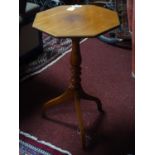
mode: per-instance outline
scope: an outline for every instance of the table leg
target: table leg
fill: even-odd
[[[71,59],[70,63],[71,61],[71,75],[70,86],[74,91],[74,99],[76,112],[79,125],[81,140],[83,149],[84,148],[85,148],[86,143],[86,139],[84,126],[82,118],[82,115],[80,107],[80,98],[81,82],[81,77],[80,79],[81,71],[81,66],[80,68],[81,63],[81,59],[80,46],[79,41],[80,43],[80,38],[72,38],[72,46]]]
[[[42,114],[45,118],[46,117],[46,113],[45,113],[47,109],[51,108],[59,104],[67,101],[72,98],[73,98],[73,94],[74,94],[72,90],[71,89],[67,89],[63,94],[55,98],[50,100],[43,105],[43,109]]]
[[[73,89],[77,89],[77,90],[79,93],[81,98],[88,100],[92,100],[96,102],[98,110],[98,111],[103,112],[102,107],[101,101],[96,97],[89,95],[83,91],[81,84],[81,79],[80,77],[81,73],[81,69],[80,65],[82,61],[80,50],[80,46],[79,43],[80,39],[78,38],[72,38],[72,45],[71,62],[71,66],[72,66],[71,70],[72,74],[71,79],[71,87],[72,85]]]
[[[101,101],[100,102],[99,98],[93,96],[88,94],[82,90],[81,90],[80,94],[80,98],[87,100],[91,100],[95,102],[97,106],[98,111],[103,113],[104,111],[103,112]]]
[[[80,105],[80,95],[77,93],[79,92],[75,92],[75,97],[74,95],[75,98],[74,99],[76,112],[79,126],[81,139],[83,149],[84,147],[85,149],[86,143],[86,139],[84,126],[82,116]]]
[[[88,100],[92,100],[96,102],[98,109],[101,112],[103,112],[102,107],[102,105],[99,99],[93,96],[89,95],[83,91],[81,84],[81,77],[80,79],[81,71],[81,67],[80,67],[82,59],[81,61],[80,45],[79,42],[80,42],[80,38],[72,38],[72,50],[70,59],[71,69],[71,77],[69,87],[63,94],[51,100],[44,104],[43,109],[43,116],[45,116],[46,118],[45,111],[54,106],[69,100],[72,99],[74,99],[75,107],[78,121],[79,125],[81,140],[83,149],[84,148],[86,147],[86,137],[84,125],[82,117],[82,114],[80,106],[80,98],[86,99]]]

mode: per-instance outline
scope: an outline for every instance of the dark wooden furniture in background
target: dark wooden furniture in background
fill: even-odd
[[[65,5],[67,6],[62,6],[47,10],[37,14],[34,22],[33,27],[39,30],[47,33],[56,37],[70,37],[72,40],[72,44],[71,61],[70,59],[71,67],[71,77],[69,86],[67,90],[61,95],[56,98],[51,100],[44,104],[43,109],[43,115],[46,116],[45,113],[48,109],[56,105],[64,102],[70,100],[68,99],[73,99],[75,103],[76,112],[79,124],[80,131],[82,144],[83,148],[85,148],[86,143],[84,126],[82,118],[82,114],[80,108],[80,99],[92,100],[96,102],[98,110],[102,113],[102,108],[101,103],[99,99],[93,96],[91,96],[85,93],[81,85],[81,77],[80,79],[81,69],[80,65],[81,63],[81,59],[80,46],[79,44],[80,38],[90,37],[94,37],[119,25],[119,21],[117,13],[113,11],[96,6],[92,5]]]
[[[23,59],[24,61],[27,56],[28,58],[28,55],[34,55],[31,53],[35,53],[37,51],[38,54],[38,51],[42,51],[42,33],[32,28],[32,24],[34,20],[36,13],[38,13],[40,10],[40,6],[34,3],[28,2],[25,0],[20,0],[19,3],[19,49],[20,63],[23,63]]]

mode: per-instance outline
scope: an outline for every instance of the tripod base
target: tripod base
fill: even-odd
[[[79,43],[79,38],[72,38],[72,43],[71,62],[71,74],[72,72],[70,84],[67,90],[61,95],[51,100],[44,104],[43,109],[43,116],[46,117],[46,110],[47,110],[52,107],[70,100],[72,99],[74,101],[75,105],[76,112],[79,126],[81,139],[83,149],[84,148],[86,148],[86,137],[83,120],[82,118],[82,114],[80,106],[80,99],[90,100],[95,101],[96,104],[99,112],[103,112],[102,107],[102,105],[99,99],[84,92],[84,91],[81,86],[81,78],[80,80],[81,68],[80,66],[81,62],[81,57]]]
[[[43,114],[42,112],[44,118],[48,117],[46,115],[46,111],[50,108],[51,108],[59,104],[63,103],[72,99],[74,101],[75,105],[76,112],[78,120],[80,132],[81,140],[83,149],[84,148],[86,148],[86,136],[85,132],[84,125],[82,117],[82,114],[80,106],[80,99],[91,100],[95,102],[93,103],[96,103],[98,111],[101,112],[103,112],[100,100],[96,97],[89,95],[88,94],[84,92],[82,88],[77,90],[73,88],[68,88],[64,93],[57,97],[48,101],[48,102],[44,104],[43,109]]]

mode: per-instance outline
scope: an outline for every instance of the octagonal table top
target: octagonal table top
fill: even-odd
[[[116,27],[120,24],[117,12],[108,9],[93,5],[64,5],[49,9],[48,10],[37,13],[37,14],[33,23],[33,27],[41,31],[49,34],[56,37],[92,37],[96,36],[101,33],[105,32],[111,29]]]

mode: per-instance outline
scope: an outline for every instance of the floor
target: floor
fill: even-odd
[[[102,42],[95,38],[92,38],[81,44],[82,64],[82,85],[86,92],[99,98],[102,102],[102,106],[105,113],[102,116],[97,110],[96,106],[93,102],[81,100],[81,105],[83,113],[83,118],[85,123],[85,127],[87,131],[88,138],[90,141],[89,148],[85,151],[81,149],[80,137],[78,127],[73,101],[56,106],[48,111],[49,121],[41,117],[41,108],[44,102],[48,101],[48,100],[61,94],[67,88],[70,77],[70,70],[69,59],[70,53],[67,54],[56,63],[38,75],[31,78],[21,83],[20,84],[20,122],[19,126],[21,130],[29,133],[37,137],[42,140],[46,141],[69,151],[74,155],[121,155],[134,154],[135,128],[135,106],[134,79],[131,75],[131,50],[124,49],[109,45]]]

